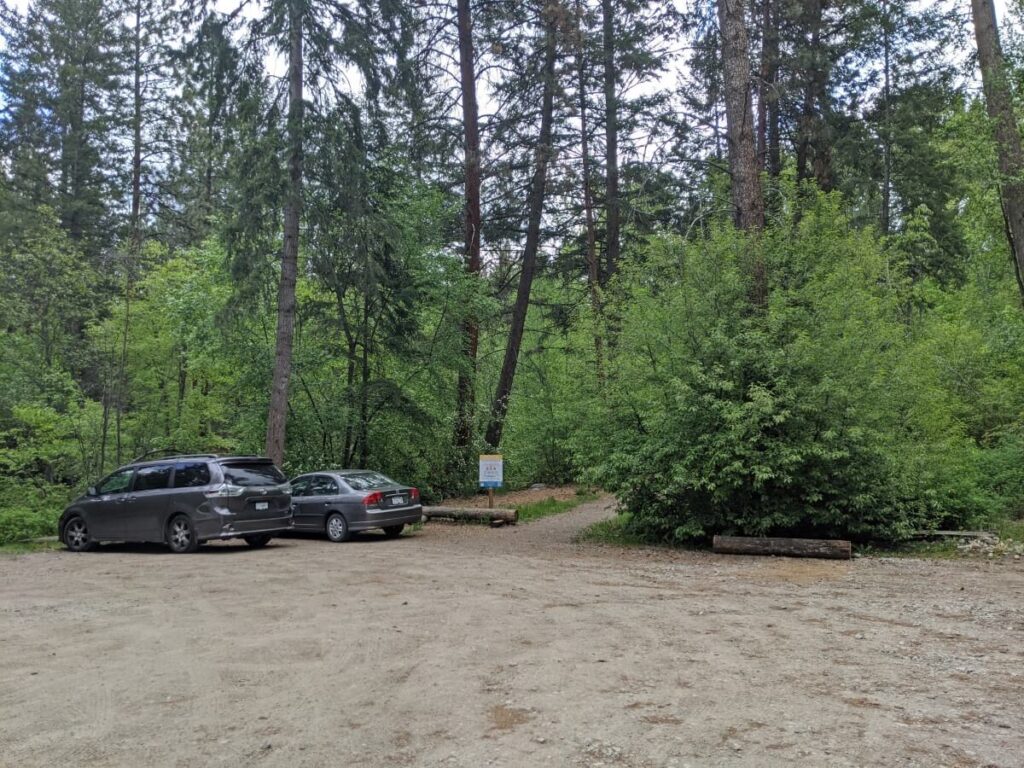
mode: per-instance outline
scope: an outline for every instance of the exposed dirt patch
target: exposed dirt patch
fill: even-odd
[[[517,726],[527,723],[530,719],[530,714],[528,710],[517,708],[513,708],[502,705],[496,705],[490,709],[490,716],[493,729],[501,731],[511,731]]]
[[[0,765],[21,768],[49,766],[309,766],[464,766],[659,766],[991,766],[1021,768],[1024,751],[1024,568],[1016,563],[863,559],[843,563],[715,556],[705,552],[614,548],[574,543],[580,529],[613,513],[611,501],[603,500],[516,528],[432,524],[392,542],[371,534],[339,546],[316,538],[285,539],[257,552],[237,544],[209,546],[194,556],[171,556],[154,547],[105,547],[95,553],[46,552],[0,559]]]

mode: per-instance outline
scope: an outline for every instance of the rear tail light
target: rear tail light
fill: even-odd
[[[369,507],[381,503],[384,497],[382,493],[378,491],[375,491],[364,497],[363,502],[364,506]]]
[[[245,490],[243,487],[225,483],[217,487],[208,491],[204,495],[208,498],[218,498],[237,497],[243,494]]]
[[[419,501],[420,497],[420,493],[418,489],[414,487],[410,489],[410,497],[412,501]]]

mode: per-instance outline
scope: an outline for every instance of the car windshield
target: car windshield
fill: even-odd
[[[269,462],[236,462],[223,465],[226,482],[233,485],[245,487],[262,486],[275,486],[286,482],[286,476],[275,466]]]
[[[341,475],[342,479],[354,490],[359,491],[379,489],[387,486],[396,484],[391,479],[378,472],[361,472],[359,473],[346,473]]]

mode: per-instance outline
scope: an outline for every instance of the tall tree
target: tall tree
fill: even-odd
[[[373,30],[376,21],[373,7],[361,4],[354,6],[340,0],[270,0],[261,15],[248,20],[247,46],[254,61],[267,54],[268,42],[287,56],[284,164],[286,169],[283,186],[275,187],[275,169],[258,187],[259,202],[246,201],[247,210],[234,213],[229,241],[236,269],[251,285],[254,275],[263,277],[267,270],[260,270],[267,214],[280,205],[281,237],[279,269],[277,276],[277,321],[266,430],[266,454],[277,463],[284,462],[296,313],[296,290],[303,204],[303,161],[306,137],[307,90],[313,91],[312,108],[318,110],[330,109],[332,104],[353,99],[340,84],[345,80],[337,71],[349,64],[359,71],[368,105],[375,105],[379,99],[382,76],[388,72],[380,60]],[[264,130],[257,128],[254,147],[277,129],[278,100],[271,101],[268,114],[252,116]],[[244,1],[232,10],[230,17],[238,17],[247,6]],[[383,131],[385,126],[374,117],[372,130]],[[377,115],[379,110],[371,109],[368,114]],[[254,162],[266,163],[265,157]]]
[[[490,421],[486,433],[487,444],[497,449],[500,444],[520,351],[541,238],[541,226],[544,209],[548,167],[552,153],[552,134],[554,118],[555,73],[557,52],[556,26],[560,9],[552,4],[542,10],[544,30],[544,63],[541,71],[542,85],[540,127],[535,149],[534,170],[529,189],[526,238],[523,250],[520,276],[512,316],[512,320],[502,366],[491,407]]]
[[[1006,233],[1013,260],[1018,286],[1024,300],[1024,151],[1015,114],[1009,75],[1002,51],[993,0],[972,0],[972,13],[987,112],[992,122],[1000,175],[1000,193]]]
[[[606,185],[605,191],[606,219],[604,266],[605,281],[615,274],[620,256],[621,205],[619,187],[619,161],[618,154],[619,112],[617,88],[618,74],[616,54],[616,33],[615,16],[616,4],[611,0],[601,0],[602,14],[603,76],[604,94]]]
[[[755,146],[751,88],[748,34],[742,0],[718,0],[718,12],[721,37],[730,175],[732,179],[731,191],[734,221],[741,228],[748,231],[760,230],[764,225],[764,205]]]
[[[2,10],[4,48],[0,56],[0,89],[4,95],[0,113],[0,146],[11,170],[11,188],[30,207],[46,204],[56,210],[62,226],[86,256],[98,263],[105,248],[110,247],[119,228],[114,214],[123,201],[118,199],[124,170],[117,147],[124,121],[122,94],[124,70],[120,6],[95,0],[35,0],[22,15],[10,8]]]
[[[758,81],[758,154],[760,166],[768,171],[769,177],[777,178],[781,171],[779,88],[778,79],[780,62],[779,21],[777,10],[778,0],[762,0],[761,45],[761,57]]]
[[[599,384],[604,381],[604,345],[600,324],[603,313],[601,294],[601,269],[597,248],[597,237],[592,185],[592,164],[590,148],[590,129],[588,116],[587,69],[585,15],[582,2],[577,0],[575,9],[576,17],[575,33],[578,99],[580,127],[581,183],[582,191],[585,240],[585,260],[587,268],[587,279],[592,309],[597,325],[594,331],[595,365]]]
[[[460,78],[464,149],[464,257],[466,271],[477,277],[481,270],[481,154],[471,7],[470,0],[457,0],[457,16]],[[468,448],[472,440],[476,363],[479,334],[479,320],[470,314],[463,322],[465,353],[465,368],[459,372],[458,379],[455,445],[462,449]]]
[[[304,110],[303,27],[304,17],[302,0],[290,0],[288,7],[288,114],[287,118],[288,170],[288,183],[284,211],[283,243],[277,305],[277,325],[274,362],[267,422],[266,453],[276,464],[282,464],[284,459],[289,388],[295,320],[299,241],[299,227],[302,210],[302,181]]]

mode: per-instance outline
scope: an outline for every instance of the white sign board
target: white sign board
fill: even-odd
[[[479,459],[479,486],[482,488],[500,488],[503,483],[503,457],[500,455],[481,455]]]

